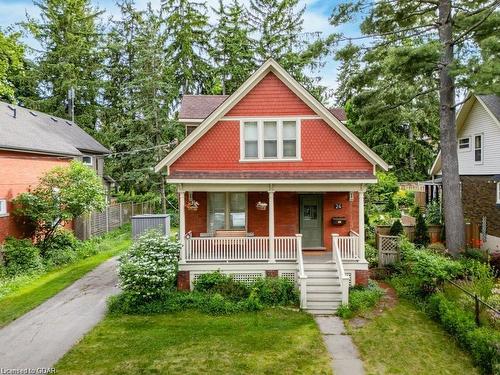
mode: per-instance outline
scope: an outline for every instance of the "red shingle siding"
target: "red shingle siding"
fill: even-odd
[[[5,151],[0,151],[0,174],[1,178],[0,189],[0,199],[7,199],[9,216],[5,217],[0,217],[0,244],[8,236],[15,236],[20,237],[27,234],[27,229],[19,224],[12,213],[13,209],[12,204],[9,202],[19,194],[28,190],[36,186],[40,177],[49,170],[57,166],[67,165],[68,159],[35,154]]]
[[[207,193],[203,192],[193,192],[193,199],[199,203],[198,210],[196,211],[185,210],[185,214],[186,232],[192,231],[192,236],[199,237],[201,233],[207,232]],[[188,200],[188,195],[186,192],[185,195],[186,203]]]
[[[302,161],[296,162],[240,162],[240,127],[238,121],[221,121],[216,124],[199,140],[189,149],[170,167],[171,173],[178,171],[198,170],[215,171],[273,170],[344,171],[362,171],[373,172],[373,166],[347,142],[322,120],[303,120],[301,124],[301,151]]]
[[[309,107],[299,98],[273,73],[270,73],[265,77],[243,98],[225,115],[228,116],[253,116],[286,115],[315,115],[315,112]]]

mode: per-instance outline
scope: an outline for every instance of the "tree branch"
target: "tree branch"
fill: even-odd
[[[418,97],[429,94],[430,93],[436,91],[436,88],[432,88],[434,89],[429,89],[415,95],[409,99],[396,104],[392,106],[385,106],[384,109],[390,110],[395,109],[401,106],[409,103]]]
[[[337,39],[337,42],[348,41],[366,39],[371,38],[375,38],[393,35],[395,35],[409,31],[416,30],[423,28],[433,28],[436,26],[433,24],[424,24],[426,25],[422,25],[403,29],[393,31],[389,32],[374,34],[364,35],[366,36],[355,37],[341,38]]]
[[[470,33],[473,31],[486,21],[488,17],[492,14],[496,8],[492,6],[489,12],[482,18],[470,27],[467,29],[451,42],[452,45],[454,45],[464,38]],[[500,3],[500,1],[496,0],[492,5],[495,5]]]

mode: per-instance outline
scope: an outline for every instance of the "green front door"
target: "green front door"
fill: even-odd
[[[323,246],[322,215],[323,217],[322,204],[322,195],[305,194],[300,196],[300,233],[303,235],[302,242],[304,248],[318,248]]]

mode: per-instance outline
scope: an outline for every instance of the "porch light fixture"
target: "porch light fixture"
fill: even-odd
[[[259,202],[256,203],[256,209],[258,210],[265,211],[267,207],[268,204],[264,202],[259,201]]]
[[[193,195],[192,192],[188,192],[188,201],[186,205],[186,208],[191,211],[197,211],[200,203],[193,199]]]
[[[354,201],[354,194],[353,192],[349,192],[349,201],[352,202]]]

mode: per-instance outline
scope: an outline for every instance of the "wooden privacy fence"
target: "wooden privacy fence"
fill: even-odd
[[[398,236],[378,235],[378,249],[379,263],[379,267],[384,267],[399,261],[400,260],[399,243],[398,245],[399,238]]]
[[[95,236],[99,236],[130,222],[132,216],[137,215],[155,213],[157,206],[154,201],[138,203],[132,202],[117,203],[109,205],[102,211],[100,212],[95,211],[85,216],[78,217],[75,221],[74,226],[75,236],[81,240],[85,240]]]

